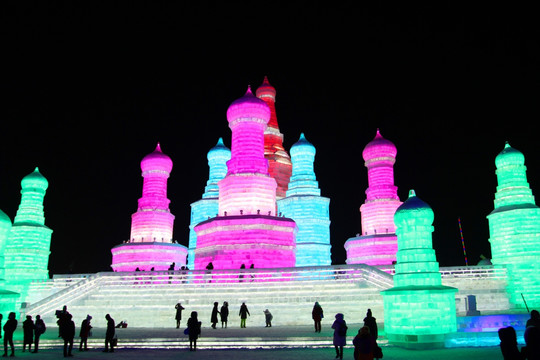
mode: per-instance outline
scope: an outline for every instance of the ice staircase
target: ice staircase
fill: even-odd
[[[55,311],[66,305],[78,325],[87,314],[93,315],[93,324],[97,327],[105,327],[105,314],[109,313],[117,322],[126,321],[130,327],[149,328],[168,328],[175,324],[175,304],[180,301],[185,308],[183,316],[184,324],[192,311],[197,311],[204,327],[209,327],[213,303],[218,302],[220,308],[225,300],[229,305],[229,323],[235,325],[239,322],[238,311],[242,302],[246,303],[251,314],[248,323],[260,325],[265,323],[263,310],[269,309],[273,315],[273,325],[304,326],[312,323],[311,311],[316,300],[323,307],[325,316],[324,322],[332,322],[336,313],[343,313],[348,321],[357,323],[361,322],[368,308],[383,318],[383,303],[380,291],[393,286],[392,276],[386,272],[363,264],[353,265],[291,268],[199,271],[149,272],[105,272],[87,275],[80,279],[72,276],[71,283],[64,281],[65,287],[40,300],[26,304],[21,310],[21,315],[41,315],[45,322],[52,325],[56,323]]]

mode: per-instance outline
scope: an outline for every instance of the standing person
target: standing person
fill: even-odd
[[[44,321],[42,320],[40,315],[36,315],[34,339],[34,349],[33,353],[37,353],[38,352],[39,342],[40,336],[46,331],[46,327]]]
[[[266,325],[265,327],[272,327],[271,322],[273,318],[273,317],[269,310],[267,309],[266,309],[263,311],[265,315],[265,319]]]
[[[530,313],[530,319],[527,320],[526,324],[526,328],[530,326],[535,326],[540,327],[540,313],[536,310],[532,310]]]
[[[2,323],[3,317],[3,316],[0,312],[0,328],[1,329]],[[0,330],[0,339],[2,338],[2,334],[1,330]]]
[[[87,346],[87,342],[89,335],[90,337],[91,328],[92,330],[91,321],[92,317],[88,314],[86,318],[82,321],[81,325],[80,334],[79,334],[81,341],[80,339],[79,351],[88,351]]]
[[[247,316],[250,316],[250,314],[246,304],[243,302],[240,308],[239,315],[241,319],[241,328],[245,328],[246,326],[246,322]]]
[[[220,310],[221,319],[222,327],[223,329],[223,327],[227,328],[227,323],[229,312],[228,306],[228,302],[225,301],[222,306]]]
[[[218,310],[218,302],[214,302],[214,305],[212,310],[211,317],[212,328],[215,329],[216,329],[216,325],[218,322],[218,314],[220,314],[220,312]]]
[[[196,311],[192,311],[191,316],[188,320],[187,324],[190,344],[190,351],[196,351],[196,343],[199,336],[201,332],[201,323],[198,319],[198,315]]]
[[[354,350],[354,360],[373,360],[374,356],[374,344],[373,337],[370,333],[370,330],[368,326],[363,326],[358,332],[358,333],[353,340]]]
[[[75,325],[72,319],[72,314],[67,314],[64,321],[62,323],[63,327],[61,331],[63,340],[64,340],[64,344],[63,353],[64,357],[69,357],[73,356],[72,351],[75,333]]]
[[[182,312],[185,308],[182,306],[180,302],[179,302],[175,305],[176,313],[175,317],[176,321],[176,328],[179,329],[182,317]]]
[[[105,338],[105,348],[102,352],[114,352],[114,344],[113,339],[115,335],[115,322],[113,318],[108,314],[106,314],[105,318],[107,321],[107,328]],[[109,344],[110,346],[110,351],[109,348]]]
[[[346,344],[346,334],[348,328],[344,319],[344,315],[340,313],[335,315],[335,321],[331,327],[334,329],[333,342],[336,352],[336,358],[343,359],[343,348]]]
[[[23,348],[22,352],[25,352],[26,345],[28,345],[28,351],[31,352],[32,343],[34,342],[34,333],[35,325],[32,319],[31,315],[27,315],[25,321],[23,321]]]
[[[241,264],[240,268],[239,281],[239,282],[243,282],[244,274],[245,264]]]
[[[500,347],[502,355],[504,360],[511,360],[522,359],[521,353],[519,352],[517,342],[517,338],[515,330],[512,326],[501,328],[497,331],[500,339]]]
[[[364,321],[364,326],[366,326],[369,328],[371,337],[375,340],[377,340],[378,336],[378,328],[376,320],[377,319],[372,316],[372,312],[371,309],[367,309],[366,317],[362,320]]]
[[[317,302],[316,301],[312,310],[312,319],[314,320],[315,332],[321,332],[321,321],[324,316],[323,314],[323,310],[319,303]]]
[[[17,327],[18,322],[17,322],[16,318],[16,314],[14,312],[10,312],[8,316],[8,321],[4,324],[3,328],[4,332],[4,357],[8,356],[7,353],[7,349],[9,343],[11,350],[11,356],[14,356],[13,334]]]

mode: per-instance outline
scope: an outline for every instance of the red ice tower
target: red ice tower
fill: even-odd
[[[394,184],[394,172],[393,168],[397,152],[395,145],[390,141],[383,138],[378,129],[375,138],[367,144],[362,153],[368,172],[368,182],[369,186],[366,192],[366,201],[360,208],[362,233],[353,238],[348,239],[344,245],[347,252],[347,264],[354,264],[361,263],[371,265],[390,265],[396,260],[397,246],[397,237],[395,233],[394,215],[401,202],[397,194],[397,188]]]
[[[264,133],[264,155],[268,162],[268,171],[271,177],[275,178],[277,185],[276,194],[276,198],[279,199],[286,197],[286,193],[292,172],[292,163],[289,155],[285,150],[283,146],[283,135],[279,129],[275,108],[275,104],[276,90],[269,82],[267,77],[265,76],[264,80],[260,87],[256,90],[256,96],[263,101],[269,106],[271,115],[268,125]]]

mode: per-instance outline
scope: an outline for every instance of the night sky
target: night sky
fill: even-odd
[[[0,209],[14,219],[20,200],[20,180],[37,166],[50,183],[45,199],[46,225],[53,229],[49,267],[51,274],[110,271],[111,248],[130,237],[131,216],[143,191],[139,161],[157,145],[175,162],[168,185],[171,212],[176,216],[174,238],[187,247],[191,204],[201,198],[208,177],[207,152],[221,136],[229,148],[231,135],[225,112],[232,101],[244,95],[249,84],[255,90],[266,76],[277,91],[276,112],[287,151],[302,132],[316,148],[315,170],[323,196],[330,198],[332,264],[345,264],[344,242],[361,231],[359,206],[364,202],[368,175],[361,156],[364,146],[373,139],[377,128],[398,147],[394,179],[402,202],[412,188],[435,212],[433,243],[441,266],[465,265],[457,222],[461,219],[470,264],[477,264],[481,254],[491,257],[487,217],[492,209],[496,183],[494,159],[507,142],[525,154],[528,179],[535,195],[540,191],[540,155],[538,138],[540,34],[536,14],[532,9],[434,5],[425,7],[372,4],[331,5],[311,1],[242,5],[238,2],[177,1],[151,2],[12,2],[1,3],[0,28],[2,39],[2,68],[0,82]]]

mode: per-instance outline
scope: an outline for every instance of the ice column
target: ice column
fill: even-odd
[[[455,300],[455,293],[457,289],[442,285],[439,267],[432,245],[432,238],[434,214],[429,205],[424,202],[411,190],[408,198],[397,210],[394,216],[398,241],[397,262],[395,266],[394,287],[382,292],[384,304],[384,326],[389,343],[410,348],[426,348],[443,347],[445,335],[457,331]]]
[[[540,209],[536,206],[534,197],[527,180],[525,161],[523,154],[506,143],[504,149],[495,158],[497,180],[498,184],[494,202],[494,209],[488,216],[492,257],[492,264],[497,265],[502,265],[507,268],[508,280],[507,290],[512,307],[524,309],[526,301],[529,308],[540,308]]]
[[[286,198],[278,200],[278,209],[283,216],[291,218],[297,223],[298,231],[296,238],[296,266],[322,266],[331,264],[331,259],[329,204],[331,199],[320,196],[320,191],[314,170],[315,147],[308,141],[302,132],[299,139],[290,149],[293,167]]]
[[[360,206],[362,233],[353,238],[348,239],[344,245],[347,252],[347,264],[353,264],[363,263],[370,265],[389,265],[396,259],[397,241],[393,219],[395,211],[402,204],[397,194],[397,188],[394,184],[394,173],[393,168],[397,152],[395,145],[388,140],[383,138],[378,129],[374,140],[367,144],[363,151],[363,156],[368,172],[368,182],[369,186],[366,192],[366,202]]]

